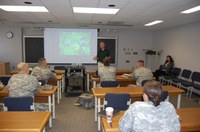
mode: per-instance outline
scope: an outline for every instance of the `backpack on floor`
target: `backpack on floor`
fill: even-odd
[[[81,104],[79,105],[85,107],[87,109],[93,108],[95,104],[94,100],[94,96],[92,94],[88,94],[84,93],[85,94],[81,94],[78,98],[78,102],[77,103]]]

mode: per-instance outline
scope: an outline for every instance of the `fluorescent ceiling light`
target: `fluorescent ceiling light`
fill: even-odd
[[[118,9],[103,8],[95,8],[81,7],[73,7],[74,14],[75,13],[82,13],[97,14],[115,14],[120,10]]]
[[[156,20],[154,21],[146,24],[143,26],[150,26],[158,24],[164,22],[161,20]]]
[[[0,7],[2,10],[14,12],[48,12],[48,10],[43,6],[15,6],[11,5],[13,6],[7,5],[0,5]]]
[[[187,14],[199,11],[200,9],[200,5],[195,7],[194,7],[187,10],[181,12],[181,13],[186,14]]]

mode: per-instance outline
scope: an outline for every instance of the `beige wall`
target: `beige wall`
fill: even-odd
[[[200,54],[200,22],[195,22],[197,23],[193,23],[185,25],[180,25],[182,26],[175,27],[168,29],[157,31],[153,33],[153,47],[159,49],[163,49],[163,52],[160,58],[160,64],[163,63],[164,63],[165,56],[169,54],[170,56],[171,54],[174,59],[175,63],[175,66],[183,68],[190,69],[193,71],[200,71],[200,58],[199,60]]]

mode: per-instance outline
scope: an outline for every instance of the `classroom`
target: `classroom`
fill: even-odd
[[[0,0],[0,132],[187,132],[200,132],[200,62],[197,57],[200,56],[200,0]]]

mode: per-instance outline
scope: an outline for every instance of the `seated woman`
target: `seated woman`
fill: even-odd
[[[149,81],[145,83],[144,88],[144,92],[143,96],[144,102],[139,101],[132,104],[121,119],[120,118],[119,127],[121,132],[171,132],[179,132],[180,130],[180,125],[179,121],[178,116],[174,107],[171,103],[167,101],[161,102],[162,88],[161,84],[159,82],[155,81]]]
[[[100,77],[100,81],[115,81],[116,79],[116,68],[115,68],[111,66],[110,67],[110,63],[109,59],[104,59],[103,62],[104,66],[103,66],[98,69],[98,73]]]
[[[174,62],[171,56],[169,54],[167,57],[166,55],[166,60],[163,66],[161,67],[160,68],[160,69],[155,71],[153,75],[155,77],[156,77],[157,82],[160,76],[171,74],[170,73],[172,70],[174,66]]]

